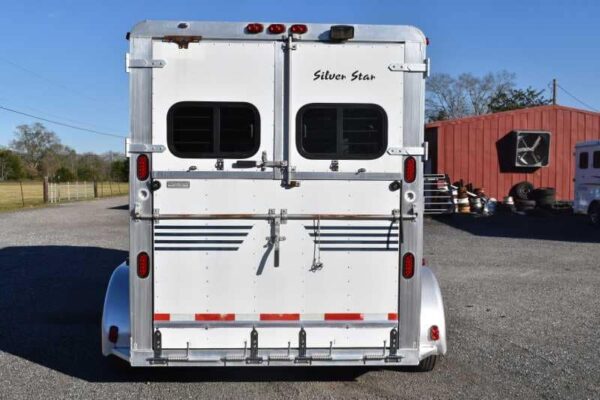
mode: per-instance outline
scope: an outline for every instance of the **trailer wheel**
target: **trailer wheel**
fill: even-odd
[[[419,372],[429,372],[433,370],[435,366],[437,360],[437,356],[430,356],[420,361],[419,365],[416,367],[416,371]]]
[[[589,217],[592,224],[597,227],[600,227],[600,203],[598,202],[593,202],[590,207],[588,213]]]

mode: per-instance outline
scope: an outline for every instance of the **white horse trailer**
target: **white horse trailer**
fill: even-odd
[[[575,149],[576,166],[574,202],[573,207],[575,213],[588,215],[592,223],[596,225],[600,225],[600,140],[577,143]]]
[[[130,76],[131,136],[126,147],[130,160],[130,258],[115,270],[107,289],[102,326],[103,354],[121,357],[134,366],[205,366],[370,365],[415,366],[428,371],[446,350],[445,320],[441,292],[431,270],[422,265],[423,235],[424,84],[428,69],[425,37],[417,28],[393,26],[146,21],[136,25],[129,35],[130,47],[126,65]]]

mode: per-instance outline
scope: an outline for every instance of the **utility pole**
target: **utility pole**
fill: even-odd
[[[552,104],[555,105],[557,104],[557,80],[555,77],[552,81]]]

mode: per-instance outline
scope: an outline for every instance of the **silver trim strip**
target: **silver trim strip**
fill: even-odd
[[[342,328],[346,327],[353,328],[363,328],[392,327],[397,326],[398,322],[394,320],[389,321],[385,320],[373,321],[306,321],[299,320],[295,321],[205,321],[153,321],[156,328],[209,328],[232,327],[238,328],[243,327],[299,327],[319,327]]]

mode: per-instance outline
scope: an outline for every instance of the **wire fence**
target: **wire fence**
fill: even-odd
[[[57,203],[92,199],[97,198],[115,196],[128,194],[129,186],[127,182],[80,182],[52,183],[45,181],[13,181],[9,182],[0,182],[0,210],[19,208],[40,205],[46,203]]]

